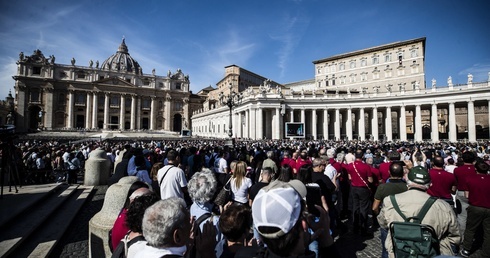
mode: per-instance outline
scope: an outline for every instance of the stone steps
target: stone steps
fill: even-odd
[[[88,198],[94,188],[77,185],[56,184],[50,189],[44,188],[44,193],[38,188],[39,192],[33,191],[20,195],[26,201],[18,201],[20,208],[16,209],[17,215],[11,218],[5,217],[0,227],[2,233],[0,236],[0,257],[47,257],[68,228],[73,219]],[[18,191],[25,192],[25,188]]]

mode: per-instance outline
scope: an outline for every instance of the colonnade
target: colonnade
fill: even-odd
[[[107,92],[100,92],[90,91],[86,93],[86,102],[81,104],[85,107],[84,116],[85,114],[85,128],[89,129],[109,129],[115,126],[120,130],[135,130],[144,129],[142,123],[143,118],[148,119],[148,124],[146,129],[153,130],[162,129],[167,130],[171,130],[171,121],[173,120],[171,116],[171,98],[167,97],[164,102],[163,107],[157,107],[157,98],[154,96],[148,97],[150,100],[150,106],[142,108],[142,96],[135,94],[120,93],[116,94]],[[75,128],[75,118],[76,114],[81,114],[75,110],[75,92],[72,90],[68,92],[68,103],[66,111],[66,128]],[[116,105],[111,105],[110,100],[111,96],[116,96],[120,95],[120,102]],[[99,97],[102,93],[104,97],[103,106],[103,115],[100,114]],[[118,124],[111,124],[111,116],[118,116]],[[126,114],[127,107],[125,103],[130,100],[130,115]],[[100,119],[103,119],[103,127],[99,128]],[[129,124],[129,129],[126,125],[127,121]],[[160,121],[159,125],[156,121]],[[160,110],[164,112],[157,112]]]
[[[299,104],[293,103],[284,105],[279,103],[273,104],[269,103],[265,104],[260,103],[243,107],[238,107],[233,114],[233,137],[257,139],[281,139],[286,138],[284,132],[286,122],[301,122],[305,124],[306,137],[312,139],[331,139],[336,140],[345,139],[372,140],[376,141],[381,140],[391,141],[396,140],[406,141],[411,140],[418,141],[429,140],[437,142],[443,139],[455,142],[463,137],[472,142],[477,140],[475,117],[475,100],[470,98],[466,100],[444,101],[430,103],[419,101],[383,104],[379,102],[371,104],[340,103],[331,105]],[[208,116],[208,121],[203,123],[203,120],[193,119],[194,129],[197,135],[215,137],[224,136],[225,131],[213,129],[202,124],[221,123],[217,116]],[[466,111],[466,130],[457,127],[456,108]],[[477,100],[478,106],[490,109],[490,100],[481,100]],[[228,116],[223,112],[222,128],[228,128]],[[485,119],[490,120],[490,113]]]

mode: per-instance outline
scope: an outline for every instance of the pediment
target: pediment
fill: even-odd
[[[109,78],[105,78],[101,80],[97,81],[97,83],[106,85],[117,86],[130,86],[134,87],[134,85],[126,81],[116,77],[113,77]]]

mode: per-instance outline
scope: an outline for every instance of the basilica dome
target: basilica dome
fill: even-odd
[[[127,48],[124,37],[121,44],[119,47],[117,52],[105,60],[102,64],[101,69],[113,71],[118,72],[125,72],[134,73],[142,76],[142,69],[136,60],[133,59],[130,55]]]

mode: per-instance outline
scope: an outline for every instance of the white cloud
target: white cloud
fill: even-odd
[[[8,95],[9,91],[10,89],[12,93],[13,96],[14,94],[14,88],[15,82],[12,78],[12,76],[16,74],[17,70],[16,59],[15,61],[12,57],[9,57],[5,58],[1,58],[0,60],[0,64],[2,64],[0,71],[0,97],[2,100]]]
[[[490,67],[490,63],[477,63],[463,70],[458,73],[459,76],[467,76],[468,74],[472,74],[473,76],[473,81],[476,82],[481,82],[488,81],[489,79]]]
[[[279,42],[281,46],[279,48],[277,53],[278,57],[278,61],[277,65],[280,70],[280,77],[283,77],[287,69],[287,65],[290,61],[290,57],[294,52],[296,47],[301,40],[305,29],[308,28],[309,20],[302,17],[291,17],[287,14],[283,19],[283,21],[280,25],[280,29],[278,34],[271,34],[270,37],[271,39]]]

